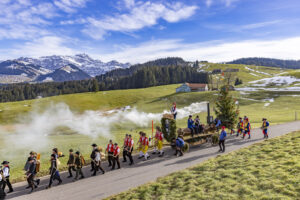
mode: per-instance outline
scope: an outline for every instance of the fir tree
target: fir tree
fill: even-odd
[[[94,92],[98,92],[99,90],[99,85],[97,79],[93,79],[92,84],[92,91]]]
[[[229,85],[225,85],[220,89],[216,104],[215,112],[217,117],[221,120],[222,123],[225,127],[230,129],[233,128],[237,121],[237,110],[235,104],[235,102],[231,95],[229,93]]]

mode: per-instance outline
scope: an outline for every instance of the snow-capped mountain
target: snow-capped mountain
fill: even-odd
[[[91,78],[89,75],[74,65],[73,64],[69,64],[67,65],[55,70],[54,72],[44,75],[39,76],[36,80],[38,82],[61,82],[65,81],[82,80]]]
[[[42,75],[49,73],[51,71],[42,67],[41,66],[32,64],[27,62],[15,60],[8,60],[0,63],[0,83],[11,83],[28,82],[33,80],[39,76]]]
[[[17,60],[22,61],[23,61],[44,67],[45,68],[53,71],[62,67],[70,64],[74,65],[93,77],[99,75],[103,74],[109,71],[120,68],[126,68],[130,67],[130,64],[128,63],[123,64],[116,61],[111,61],[106,63],[101,61],[102,60],[96,60],[90,57],[86,54],[78,54],[74,56],[57,56],[57,55],[41,57],[37,59],[31,58],[26,58],[22,57]]]

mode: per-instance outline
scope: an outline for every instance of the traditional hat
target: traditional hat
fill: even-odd
[[[69,149],[69,152],[73,152],[73,149]]]
[[[266,118],[263,118],[262,121],[267,120]]]
[[[75,154],[80,155],[80,152],[78,151],[77,150]]]
[[[2,164],[3,165],[9,164],[9,162],[7,161],[3,161]]]
[[[93,144],[90,146],[97,147],[97,144],[93,143],[95,144]]]

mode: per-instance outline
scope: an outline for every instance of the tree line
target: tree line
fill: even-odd
[[[112,75],[110,72],[104,75],[98,76],[92,79],[77,81],[57,82],[53,82],[30,84],[26,83],[3,85],[0,86],[0,101],[2,102],[19,101],[33,99],[41,97],[47,97],[66,94],[89,92],[93,92],[109,90],[142,88],[154,86],[187,82],[196,83],[208,83],[208,77],[207,73],[197,72],[197,69],[189,66],[175,66],[171,65],[167,66],[156,66],[144,65],[139,67],[133,66],[132,71],[128,74],[122,74],[123,69],[118,70],[118,72],[114,70],[116,74]]]
[[[300,69],[300,60],[282,60],[278,59],[266,58],[252,57],[254,58],[241,58],[227,63],[230,64],[242,64],[247,65],[264,66],[275,67],[291,69]]]

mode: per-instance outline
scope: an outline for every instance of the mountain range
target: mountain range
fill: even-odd
[[[81,80],[97,76],[116,69],[125,69],[131,66],[129,63],[120,63],[114,60],[106,63],[92,58],[86,54],[78,54],[74,56],[58,56],[56,55],[37,58],[33,58],[23,57],[13,60],[9,60],[0,62],[0,83],[9,83],[30,82],[53,81],[60,81]]]

